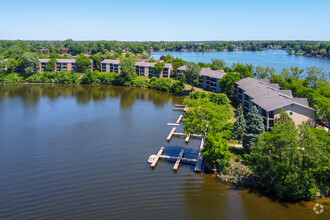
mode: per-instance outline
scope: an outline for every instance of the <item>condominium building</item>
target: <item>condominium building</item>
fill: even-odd
[[[136,66],[136,73],[140,76],[156,77],[161,78],[170,78],[173,68],[171,64],[165,63],[164,70],[159,73],[154,71],[154,65],[157,63],[153,62],[152,63],[146,62],[137,62],[135,66]]]
[[[101,72],[111,72],[120,73],[120,60],[116,60],[106,59],[101,62]]]
[[[151,63],[147,62],[136,62],[135,67],[136,65],[136,73],[140,76],[154,77],[163,78],[169,78],[171,75],[173,68],[171,64],[169,64],[165,63],[165,67],[161,73],[156,73],[153,68],[156,63],[154,62]],[[101,72],[112,72],[119,73],[121,72],[120,67],[120,60],[116,60],[106,59],[101,62]]]
[[[73,70],[77,72],[78,70],[77,64],[75,59],[57,59],[57,62],[54,70],[52,70],[56,72],[59,71],[66,70],[70,71]],[[39,65],[39,72],[42,72],[47,71],[47,66],[50,60],[51,59],[39,59],[40,64]],[[93,60],[89,60],[91,61],[91,65],[90,67],[92,71],[93,69]]]
[[[220,87],[219,82],[226,73],[225,71],[221,70],[212,70],[209,68],[201,68],[200,75],[201,75],[200,82],[200,86],[204,89],[213,92],[219,93],[221,92],[221,88]]]
[[[243,106],[245,111],[250,111],[254,105],[256,106],[260,114],[264,120],[265,129],[268,130],[273,127],[275,118],[279,117],[280,109],[283,108],[288,114],[292,118],[296,125],[302,124],[303,122],[307,122],[311,127],[315,127],[316,111],[310,107],[306,98],[294,98],[292,94],[291,90],[281,90],[279,85],[270,83],[269,79],[256,79],[248,77],[236,82],[234,87],[235,95],[238,100]]]

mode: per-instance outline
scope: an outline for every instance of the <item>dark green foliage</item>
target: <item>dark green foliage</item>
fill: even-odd
[[[78,84],[79,82],[79,75],[73,71],[61,71],[56,73],[57,75],[55,79],[55,82],[63,84]]]
[[[212,64],[211,69],[214,70],[223,70],[225,67],[226,66],[226,62],[222,59],[212,59]]]
[[[119,84],[121,85],[125,85],[129,86],[133,84],[132,83],[136,76],[136,72],[135,61],[131,58],[125,58],[121,61],[120,65],[121,69],[121,73],[118,78],[119,80]]]
[[[113,85],[113,84],[115,80],[117,76],[118,78],[118,74],[116,73],[100,72],[99,71],[97,78],[98,76],[99,82],[100,84],[109,85]]]
[[[209,97],[210,101],[215,103],[219,105],[227,105],[229,104],[229,100],[227,96],[225,94],[221,93],[210,93]]]
[[[33,53],[28,52],[28,53],[23,54],[22,59],[22,68],[23,68],[25,73],[30,74],[31,74],[37,71],[39,67],[39,61],[37,55]]]
[[[152,77],[149,82],[149,88],[150,88],[162,91],[167,91],[167,92],[171,91],[172,83],[173,82],[169,79],[165,78],[159,78],[161,79],[154,77]]]
[[[270,132],[266,132],[260,136],[256,145],[252,147],[250,158],[251,167],[255,173],[259,176],[261,185],[269,192],[273,192],[277,197],[287,199],[293,200],[310,199],[315,197],[319,190],[323,196],[329,195],[330,165],[330,153],[329,148],[323,140],[318,140],[310,127],[306,124],[300,125],[298,130],[292,120],[282,108],[281,110],[280,117],[276,122]]]
[[[51,58],[48,63],[47,68],[48,71],[55,71],[57,61],[56,58]]]
[[[230,159],[229,146],[226,139],[224,139],[220,133],[208,133],[205,140],[205,143],[203,151],[203,155],[205,159],[209,162],[210,162],[213,167],[214,168],[220,171],[220,173],[224,172],[226,169],[230,164]]]
[[[188,63],[186,64],[187,68],[187,71],[185,72],[186,80],[187,83],[193,86],[198,86],[199,84],[199,79],[201,75],[200,74],[200,67],[194,63]]]
[[[154,65],[153,70],[154,72],[160,74],[164,69],[165,65],[166,64],[162,62],[158,62]]]
[[[171,88],[171,92],[178,95],[182,93],[184,91],[185,85],[182,81],[177,81],[175,82],[174,82]]]
[[[228,73],[219,81],[219,85],[221,89],[221,91],[228,95],[229,97],[233,97],[234,93],[234,86],[235,82],[240,80],[240,78],[239,74],[234,73],[230,72],[226,72]]]
[[[89,57],[85,56],[83,55],[85,54],[81,54],[77,57],[76,61],[78,69],[79,72],[83,72],[83,73],[90,69],[91,62]]]
[[[249,152],[252,146],[256,143],[257,139],[258,136],[262,134],[265,130],[264,123],[263,125],[263,120],[262,115],[261,117],[258,113],[257,107],[253,106],[251,111],[249,112],[248,113],[246,117],[246,124],[243,137],[243,145],[246,151]]]
[[[100,82],[99,78],[98,77],[98,72],[99,74],[98,70],[96,73],[96,71],[94,72],[90,70],[86,71],[85,77],[84,75],[81,80],[81,84],[99,84]]]
[[[233,131],[235,135],[235,138],[241,142],[244,134],[246,123],[243,110],[242,105],[240,104],[237,109],[235,115],[235,120],[236,120],[234,124],[234,129]]]

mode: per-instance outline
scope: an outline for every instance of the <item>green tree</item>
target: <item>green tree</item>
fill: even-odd
[[[306,68],[307,72],[307,75],[306,80],[309,81],[309,87],[313,89],[317,89],[317,85],[318,81],[325,82],[330,80],[330,72],[328,72],[325,70],[321,68],[313,67],[309,67],[311,68]]]
[[[126,58],[122,60],[120,64],[121,71],[120,78],[119,77],[120,83],[118,84],[125,85],[132,85],[132,83],[136,76],[136,72],[135,61],[131,58]]]
[[[186,64],[187,68],[186,73],[185,71],[186,81],[187,83],[193,86],[198,86],[199,84],[200,72],[201,69],[200,68],[197,64],[191,62]]]
[[[305,70],[298,67],[291,66],[290,68],[283,68],[281,73],[280,74],[281,77],[286,81],[290,83],[291,83],[298,80],[299,79],[301,79],[301,75],[304,71]]]
[[[225,67],[226,66],[226,62],[222,59],[212,59],[212,64],[211,69],[214,70],[223,70]]]
[[[13,58],[9,58],[7,62],[7,70],[8,72],[12,72],[16,71],[18,66],[19,66],[19,61]]]
[[[158,62],[154,65],[153,70],[154,72],[160,74],[164,69],[165,65],[166,64],[162,62]]]
[[[263,123],[263,119],[258,113],[256,106],[253,106],[251,111],[249,112],[248,113],[246,117],[246,124],[243,137],[243,145],[246,151],[249,152],[250,152],[251,147],[256,143],[257,139],[258,136],[262,134],[265,130],[265,127]]]
[[[91,62],[90,58],[84,55],[85,54],[81,54],[77,57],[76,61],[79,73],[80,72],[87,72],[85,71],[90,70]]]
[[[37,55],[33,53],[29,52],[25,53],[24,53],[22,57],[22,65],[25,73],[30,74],[34,73],[35,72],[39,69],[39,61]]]
[[[81,78],[81,83],[84,84],[99,84],[100,82],[100,80],[98,78],[98,71],[96,72],[90,71],[92,70],[87,70],[85,75]]]
[[[275,69],[273,66],[272,68],[268,66],[266,68],[260,65],[256,66],[256,77],[259,79],[263,79],[268,78],[273,74],[275,73]]]
[[[182,93],[184,91],[185,85],[182,81],[177,81],[175,82],[174,82],[171,88],[171,92],[178,95]]]
[[[96,70],[101,71],[101,61],[103,60],[101,56],[101,53],[97,53],[90,56],[90,57],[93,61],[93,62],[95,69]]]
[[[229,72],[219,81],[219,85],[221,89],[221,91],[228,95],[229,97],[233,97],[234,95],[234,86],[235,82],[240,80],[240,75],[235,73]]]
[[[320,189],[321,194],[326,196],[329,192],[330,164],[329,149],[327,149],[325,142],[319,142],[310,128],[307,124],[300,125],[298,130],[293,121],[283,109],[280,110],[280,115],[271,131],[265,133],[259,137],[258,142],[252,149],[250,156],[250,164],[253,171],[259,176],[261,185],[269,192],[273,192],[277,197],[294,200],[309,199],[314,198]]]
[[[286,52],[290,55],[292,55],[292,51],[293,52],[291,47],[288,47],[286,50]]]
[[[47,68],[46,66],[47,70],[48,71],[54,71],[56,67],[57,59],[55,58],[51,58],[48,63]]]
[[[220,173],[223,173],[230,164],[230,159],[229,146],[226,140],[218,133],[213,133],[211,132],[206,135],[205,143],[203,151],[203,155],[205,159],[209,162],[210,162],[213,167],[214,168],[220,171]]]
[[[234,132],[235,135],[237,140],[239,140],[239,142],[241,142],[244,134],[246,123],[243,110],[242,105],[240,104],[237,109],[235,115]]]

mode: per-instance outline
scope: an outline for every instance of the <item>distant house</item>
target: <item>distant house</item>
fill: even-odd
[[[49,55],[50,54],[50,50],[48,49],[40,49],[40,52],[43,54],[48,54]]]
[[[293,120],[296,125],[302,124],[303,122],[307,122],[311,127],[315,127],[316,111],[310,107],[306,98],[294,98],[292,94],[291,90],[281,90],[279,85],[270,83],[269,79],[256,79],[248,77],[241,80],[235,83],[234,92],[235,90],[235,96],[242,105],[245,111],[250,111],[254,105],[256,106],[264,120],[265,129],[268,130],[273,127],[275,118],[279,117],[279,113],[281,108],[283,108]]]
[[[5,60],[0,61],[1,63],[4,62],[5,64],[3,68],[2,69],[6,71],[7,71],[7,63],[8,59],[3,59]],[[0,68],[0,70],[1,70],[1,69]]]
[[[68,70],[69,71],[73,70],[77,72],[78,71],[78,67],[75,59],[57,59],[57,61],[55,69],[52,71],[56,72],[64,70]],[[47,69],[48,61],[49,63],[50,59],[39,59],[40,64],[39,65],[39,72],[49,71]],[[92,71],[93,69],[93,60],[89,60],[91,61],[91,65],[90,67]]]
[[[213,92],[220,93],[221,91],[221,90],[219,83],[219,79],[220,81],[225,74],[226,76],[226,72],[222,70],[212,70],[209,68],[201,68],[200,76],[201,74],[200,82],[200,86],[204,89]]]
[[[161,73],[157,73],[153,71],[153,68],[156,63],[155,62],[151,63],[147,62],[136,62],[135,67],[136,65],[136,73],[140,76],[154,77],[153,76],[160,78],[169,78],[171,75],[173,68],[171,64],[166,63],[164,69]],[[106,59],[101,62],[101,72],[112,72],[119,73],[121,72],[120,67],[120,60],[116,60]]]

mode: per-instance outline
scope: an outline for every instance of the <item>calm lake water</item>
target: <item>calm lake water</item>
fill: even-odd
[[[166,93],[145,89],[97,86],[27,85],[0,85],[0,219],[93,219],[97,218],[116,219],[279,219],[330,219],[330,200],[316,201],[324,205],[324,213],[317,216],[312,209],[316,202],[305,202],[292,204],[282,203],[247,189],[238,189],[217,180],[214,175],[194,173],[192,165],[181,165],[177,173],[172,171],[173,163],[161,160],[155,170],[151,170],[147,162],[149,155],[157,153],[161,145],[165,147],[166,154],[177,155],[183,147],[187,151],[186,157],[196,157],[199,140],[192,140],[187,146],[182,138],[175,138],[167,144],[166,138],[171,128],[166,123],[176,121],[180,113],[172,110],[173,105],[181,102],[181,98]]]
[[[225,60],[228,66],[232,66],[232,64],[238,62],[252,64],[255,66],[258,65],[274,67],[277,73],[281,72],[282,68],[293,66],[297,66],[304,69],[307,67],[315,66],[330,71],[330,59],[323,59],[312,57],[288,55],[285,50],[265,50],[263,51],[258,51],[254,52],[250,51],[219,52],[156,52],[152,55],[155,59],[159,59],[163,55],[171,54],[173,57],[177,57],[187,61],[192,62],[198,63],[199,62],[210,63],[213,61],[210,59],[221,59]]]

